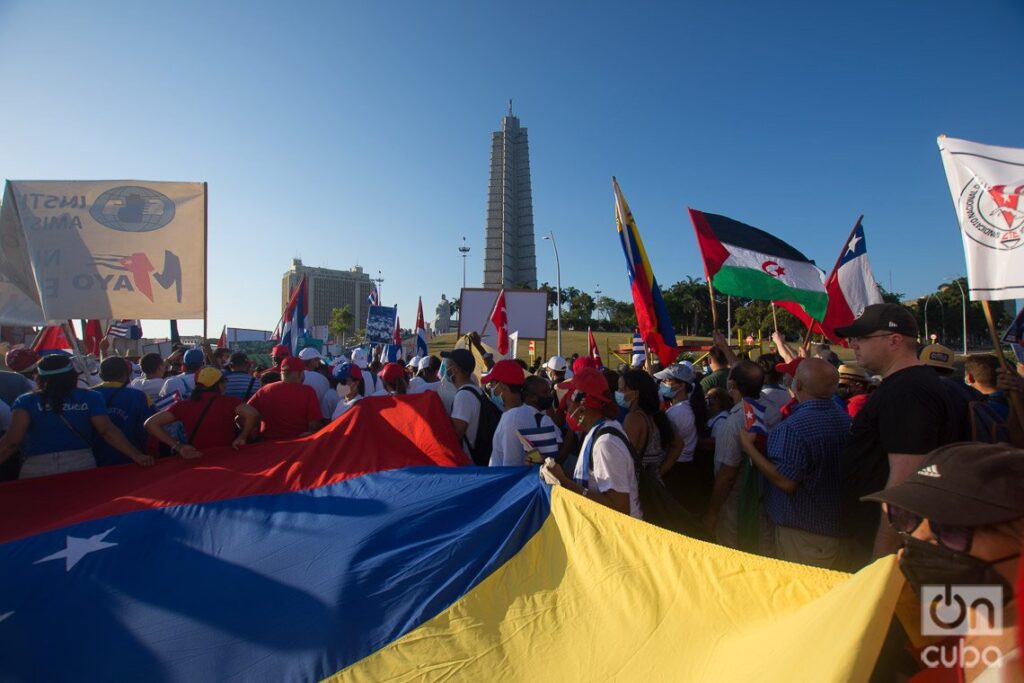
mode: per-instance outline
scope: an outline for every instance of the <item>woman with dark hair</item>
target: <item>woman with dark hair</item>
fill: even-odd
[[[97,436],[138,464],[148,466],[154,464],[154,458],[137,449],[109,419],[104,399],[98,392],[77,387],[78,375],[69,356],[55,354],[44,357],[38,364],[38,390],[22,395],[14,402],[10,429],[0,441],[0,463],[20,450],[24,459],[19,477],[23,479],[94,468],[97,462],[91,448]]]
[[[631,369],[622,374],[619,379],[619,389],[615,394],[616,402],[628,411],[622,425],[635,451],[642,457],[642,466],[660,477],[660,466],[668,459],[674,462],[682,449],[682,441],[676,437],[675,431],[665,414],[661,410],[661,403],[658,387],[653,378],[643,370]]]
[[[245,445],[260,423],[260,416],[257,410],[236,397],[225,395],[227,380],[219,369],[207,365],[195,373],[195,386],[189,397],[150,417],[145,423],[146,430],[156,439],[169,447],[172,454],[188,459],[202,456],[201,448],[231,447],[237,449]],[[164,426],[180,420],[186,437],[186,443],[181,442],[166,431]],[[236,417],[242,424],[240,430],[236,428]]]

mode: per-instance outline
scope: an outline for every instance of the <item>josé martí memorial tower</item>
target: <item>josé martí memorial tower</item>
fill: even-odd
[[[510,99],[507,116],[502,118],[501,130],[494,132],[492,136],[489,189],[485,241],[483,287],[489,289],[516,288],[536,288],[537,284],[534,229],[527,128],[521,127],[519,119],[512,114],[512,103]]]

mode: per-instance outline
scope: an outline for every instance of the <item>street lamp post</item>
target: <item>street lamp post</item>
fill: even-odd
[[[466,261],[468,254],[470,251],[470,247],[467,245],[465,235],[462,238],[462,245],[458,249],[461,255],[463,262],[463,289],[467,288],[466,287]]]
[[[951,284],[955,284],[960,291],[962,299],[962,326],[963,342],[962,346],[963,350],[963,355],[966,356],[968,352],[967,345],[967,316],[966,295],[964,290],[958,279],[953,279]],[[949,288],[950,284],[941,286],[940,291]]]
[[[928,304],[932,298],[936,298],[934,294],[929,294],[926,298],[924,305],[925,338],[930,342],[927,313],[928,308]],[[941,301],[937,299],[940,306],[941,316],[943,322],[942,329],[944,334],[944,307]]]
[[[377,285],[377,292],[379,304],[383,306],[382,287],[383,280],[382,273],[379,269],[378,274],[378,278],[374,279]]]
[[[549,231],[549,235],[542,238],[548,240],[552,243],[556,264],[556,326],[557,334],[556,338],[557,354],[560,358],[562,355],[561,332],[561,301],[560,270],[560,265],[556,242],[552,231]]]
[[[597,300],[599,300],[602,294],[599,283],[595,287],[595,313],[597,310]],[[595,321],[599,318],[595,317]]]

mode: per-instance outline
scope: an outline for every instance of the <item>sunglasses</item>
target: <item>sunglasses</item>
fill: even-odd
[[[930,521],[930,529],[939,544],[951,551],[966,554],[970,552],[973,539],[973,527],[958,526],[941,524]],[[924,518],[916,514],[892,504],[887,504],[887,520],[893,529],[900,533],[910,535],[920,526]]]

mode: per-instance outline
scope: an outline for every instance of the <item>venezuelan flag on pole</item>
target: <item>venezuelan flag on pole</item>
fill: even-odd
[[[867,681],[904,581],[891,555],[853,576],[762,558],[679,536],[539,481],[535,468],[468,468],[436,393],[400,397],[368,397],[315,436],[208,452],[199,460],[164,459],[148,470],[128,465],[0,484],[0,597],[0,659],[5,680],[305,681],[548,680],[648,680]]]
[[[657,355],[662,366],[666,366],[674,362],[678,354],[673,326],[649,261],[633,216],[614,176],[613,179],[617,229],[625,257],[640,334],[649,349]]]

